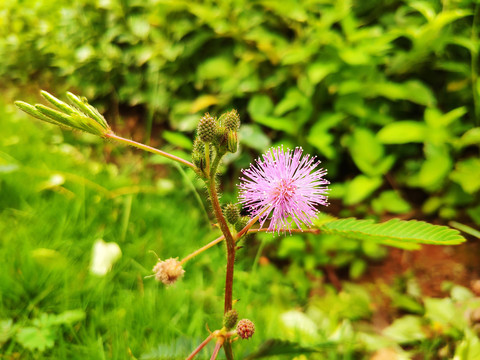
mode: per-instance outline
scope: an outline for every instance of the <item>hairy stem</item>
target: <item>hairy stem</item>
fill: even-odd
[[[214,213],[221,230],[225,237],[227,250],[227,265],[226,274],[225,297],[224,313],[225,313],[231,309],[233,297],[232,296],[233,278],[235,255],[235,241],[232,235],[222,212],[219,201],[214,177],[208,180],[208,187]],[[214,170],[213,166],[211,170]]]
[[[142,150],[156,154],[170,159],[181,163],[195,170],[195,166],[188,161],[176,156],[147,145],[128,139],[121,137],[111,132],[104,134],[105,138],[113,139],[122,143],[133,146]]]
[[[193,352],[185,359],[188,360],[192,360],[194,357],[196,355],[204,348],[213,337],[213,336],[211,333]]]

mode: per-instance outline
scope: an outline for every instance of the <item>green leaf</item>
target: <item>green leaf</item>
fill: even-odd
[[[348,145],[350,153],[357,167],[364,173],[371,176],[377,176],[386,173],[394,163],[394,156],[384,156],[384,148],[372,131],[366,128],[356,128],[351,136],[348,140]]]
[[[250,355],[245,358],[245,360],[251,360],[263,358],[278,355],[289,355],[291,356],[305,354],[319,352],[319,350],[314,348],[301,346],[300,344],[288,341],[275,339],[270,339],[263,343],[257,351]],[[324,348],[333,346],[333,343],[325,342],[317,347]]]
[[[453,360],[476,360],[480,358],[480,341],[477,335],[474,334],[472,330],[468,329],[465,333],[465,337],[455,349],[455,355]]]
[[[465,132],[462,136],[459,141],[459,145],[462,147],[470,146],[471,145],[475,145],[480,146],[480,127],[476,127],[469,130]]]
[[[359,175],[347,184],[346,191],[343,200],[346,205],[351,205],[356,204],[367,198],[369,196],[382,184],[382,179],[379,177],[368,177],[364,175]]]
[[[477,192],[480,188],[480,159],[474,158],[470,158],[465,160],[464,160],[457,163],[454,171],[451,173],[450,178],[455,182],[461,185],[462,189],[466,192],[470,194]]]
[[[281,117],[265,116],[259,116],[257,115],[254,119],[257,123],[261,124],[275,130],[280,130],[292,135],[296,135],[298,128],[298,124],[288,118]]]
[[[409,203],[404,200],[396,191],[392,190],[383,191],[378,198],[374,199],[372,203],[374,209],[378,212],[386,211],[392,213],[396,214],[400,214],[408,212],[411,208]]]
[[[44,328],[30,327],[24,327],[19,330],[16,336],[16,340],[25,348],[33,351],[36,350],[42,352],[53,347],[56,339],[56,335],[52,329],[48,327]]]
[[[418,142],[421,143],[425,141],[425,137],[427,129],[424,123],[417,122],[413,121],[399,121],[387,125],[380,130],[377,134],[377,138],[384,144],[402,144],[414,142]]]
[[[258,117],[263,116],[270,115],[273,111],[274,106],[272,100],[266,95],[254,95],[250,100],[247,108],[248,112],[252,118],[252,119],[256,120]]]
[[[457,308],[452,299],[448,298],[439,299],[437,298],[424,298],[425,310],[425,314],[424,316],[434,322],[442,324],[444,326],[452,326],[459,330],[461,330],[467,326],[467,322],[463,315],[462,311],[458,308]]]
[[[423,329],[422,320],[419,316],[408,315],[401,318],[396,319],[392,324],[383,331],[384,335],[391,338],[397,342],[403,344],[410,343],[426,339],[427,335]]]
[[[318,227],[323,233],[339,235],[352,239],[377,242],[393,246],[419,244],[452,245],[459,244],[465,241],[464,237],[460,235],[459,231],[445,226],[434,225],[421,221],[414,220],[404,221],[406,220],[393,219],[383,223],[376,223],[372,220],[358,220],[354,218],[349,218],[345,219],[340,219],[328,222]]]
[[[247,124],[248,125],[242,125],[239,130],[239,137],[240,143],[257,150],[261,152],[265,151],[269,147],[271,143],[269,137],[265,135],[265,133],[261,130],[259,126]]]
[[[191,150],[193,145],[192,146],[192,141],[186,136],[179,132],[165,131],[164,130],[162,134],[163,138],[171,144],[179,147],[185,149]]]

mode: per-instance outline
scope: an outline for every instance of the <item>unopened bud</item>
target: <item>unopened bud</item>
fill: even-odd
[[[171,258],[163,261],[159,260],[153,269],[154,274],[156,280],[165,284],[166,285],[170,285],[174,283],[183,276],[185,272],[182,267],[180,263],[177,259]]]
[[[243,339],[248,339],[252,337],[255,331],[255,327],[252,321],[251,321],[247,319],[243,319],[238,322],[236,329],[237,334]]]
[[[237,322],[238,318],[238,314],[237,310],[233,309],[230,309],[224,316],[223,323],[226,329],[227,328],[229,330],[233,328]]]
[[[235,131],[229,130],[227,136],[227,150],[232,153],[233,153],[237,152],[238,146],[238,141],[237,132]]]
[[[233,225],[239,220],[240,216],[239,208],[236,204],[230,203],[225,206],[224,210],[224,214],[228,222]]]
[[[208,143],[213,141],[215,137],[217,125],[215,119],[207,113],[206,115],[201,118],[197,128],[197,134],[201,141]]]
[[[240,125],[240,118],[238,113],[236,110],[232,110],[222,115],[219,120],[222,126],[223,126],[228,130],[236,131],[239,129]]]
[[[248,216],[243,216],[245,217],[241,217],[237,222],[236,221],[235,228],[237,232],[241,231],[248,223],[250,219]]]

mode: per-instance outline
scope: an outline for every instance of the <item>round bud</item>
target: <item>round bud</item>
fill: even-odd
[[[237,205],[235,204],[230,203],[229,205],[228,203],[224,209],[224,214],[228,222],[233,225],[234,224],[238,221],[240,217],[240,213]]]
[[[239,130],[240,124],[240,118],[238,113],[236,110],[232,110],[222,115],[220,119],[221,124],[228,130],[235,131]]]
[[[238,318],[238,314],[237,310],[233,309],[230,309],[224,316],[223,323],[226,329],[227,328],[229,330],[233,328],[237,322]]]
[[[200,119],[197,129],[197,134],[201,141],[208,143],[213,141],[215,137],[216,133],[216,129],[217,125],[215,119],[207,113],[207,114]]]
[[[236,329],[237,334],[243,339],[248,339],[252,337],[255,331],[255,327],[252,321],[251,321],[247,319],[243,319],[238,322]]]

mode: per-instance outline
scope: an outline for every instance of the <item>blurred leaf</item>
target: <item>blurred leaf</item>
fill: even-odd
[[[476,360],[480,358],[480,341],[477,335],[475,335],[469,328],[466,332],[465,337],[458,345],[455,350],[455,354],[452,360]]]
[[[37,350],[40,352],[43,352],[48,349],[53,348],[57,336],[56,335],[53,329],[49,328],[25,327],[20,329],[19,329],[16,335],[16,340],[25,348],[32,351]]]
[[[85,317],[86,315],[84,310],[78,309],[74,309],[76,310],[68,310],[61,313],[55,316],[55,318],[52,322],[51,324],[54,325],[71,325],[78,322],[82,321]]]
[[[328,75],[337,71],[339,67],[339,64],[334,62],[327,63],[325,62],[316,62],[309,65],[307,69],[307,74],[309,79],[313,84],[317,84],[323,80]]]
[[[463,318],[461,310],[457,308],[453,302],[450,298],[436,299],[438,298],[424,298],[425,310],[425,317],[444,326],[452,326],[461,331],[467,324],[465,319]]]
[[[232,75],[233,71],[233,62],[231,56],[218,56],[216,57],[209,58],[200,64],[197,69],[197,78],[200,80],[211,80],[220,78],[224,78]]]
[[[62,254],[57,251],[52,249],[42,248],[38,248],[30,252],[35,261],[41,265],[48,268],[64,268],[67,264],[67,260]]]
[[[268,115],[272,113],[274,107],[273,103],[270,98],[266,95],[254,95],[249,102],[247,109],[251,117],[255,120],[259,117]]]
[[[368,177],[364,175],[359,175],[346,184],[346,191],[343,200],[346,205],[351,205],[356,204],[362,201],[372,194],[382,183],[382,179],[378,177]]]
[[[476,192],[480,189],[480,159],[474,158],[470,158],[465,160],[460,161],[456,164],[455,169],[451,174],[450,177],[453,181],[461,185],[463,190],[468,193],[472,194]]]
[[[427,128],[425,124],[417,122],[411,121],[398,121],[393,123],[389,124],[384,127],[378,132],[377,136],[380,141],[385,144],[403,144],[413,142],[424,142],[426,134]]]
[[[386,211],[392,213],[396,214],[400,214],[405,213],[411,210],[410,204],[400,197],[396,191],[392,190],[383,191],[380,196],[373,200],[372,204],[374,209],[378,212]]]
[[[162,137],[171,144],[179,147],[184,149],[191,150],[193,146],[191,139],[183,134],[179,132],[174,132],[166,130],[162,132]]]
[[[280,130],[292,135],[296,134],[298,130],[298,123],[295,122],[287,118],[268,116],[257,116],[253,119],[258,123],[265,126],[275,130]]]
[[[397,342],[401,344],[407,344],[426,339],[427,335],[423,328],[422,320],[419,316],[408,315],[397,319],[389,326],[382,331],[384,335],[391,338]]]
[[[367,264],[364,260],[360,259],[355,259],[351,264],[349,270],[349,275],[351,279],[357,279],[364,274],[365,271],[367,267]]]
[[[293,310],[281,314],[281,319],[289,338],[295,338],[296,336],[300,336],[303,338],[310,339],[310,340],[319,338],[318,329],[317,325],[307,315],[302,312]]]
[[[471,145],[475,145],[480,146],[480,127],[476,127],[466,131],[459,140],[459,145],[462,147],[470,146]]]
[[[211,105],[215,105],[219,103],[219,99],[217,96],[211,95],[203,95],[199,97],[195,99],[195,100],[192,104],[190,110],[191,113],[195,113],[200,111],[211,106]]]
[[[269,138],[264,133],[259,126],[255,125],[251,125],[247,124],[248,125],[242,125],[239,130],[239,137],[240,143],[259,151],[259,152],[263,152],[269,147],[271,143]]]
[[[305,354],[319,352],[315,349],[310,347],[304,347],[297,343],[292,342],[284,340],[270,339],[263,343],[257,351],[250,355],[245,358],[245,360],[251,360],[263,358],[278,355],[289,355],[291,356]],[[318,346],[321,347],[329,347],[334,344],[326,342]]]
[[[366,174],[372,176],[377,176],[386,173],[394,163],[394,156],[384,156],[384,150],[383,146],[369,129],[357,127],[348,141],[348,145],[350,153],[355,163],[360,170]]]
[[[1,346],[14,336],[17,326],[14,325],[12,319],[3,319],[5,320],[0,320],[0,346]]]

